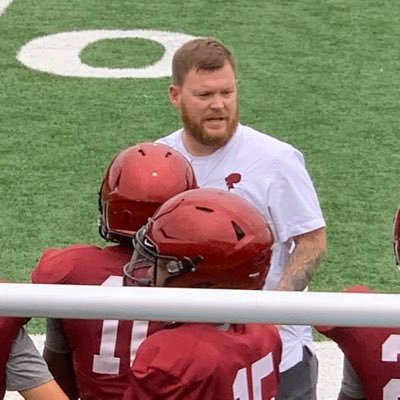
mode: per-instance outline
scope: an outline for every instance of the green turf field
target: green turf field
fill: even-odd
[[[293,144],[303,152],[320,197],[328,225],[329,254],[311,286],[311,290],[336,291],[353,284],[362,283],[383,292],[399,292],[400,273],[395,269],[391,244],[393,214],[400,201],[399,179],[400,165],[400,23],[400,3],[395,1],[349,0],[245,0],[198,0],[132,1],[128,0],[44,1],[14,0],[0,16],[0,230],[1,239],[0,277],[16,281],[29,281],[30,272],[44,248],[79,242],[101,243],[97,233],[97,192],[106,166],[116,152],[136,142],[155,139],[179,127],[179,117],[168,101],[169,77],[114,79],[70,77],[29,69],[16,59],[21,47],[36,38],[68,31],[105,30],[147,30],[168,31],[195,36],[215,36],[230,46],[238,58],[242,116],[241,121]],[[98,41],[85,47],[81,54],[82,61],[94,67],[123,68],[140,68],[156,63],[165,49],[156,41],[147,39],[121,38]]]

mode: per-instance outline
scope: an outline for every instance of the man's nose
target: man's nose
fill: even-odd
[[[210,107],[213,109],[221,109],[225,107],[225,105],[223,97],[219,94],[215,94],[212,98],[211,100]]]

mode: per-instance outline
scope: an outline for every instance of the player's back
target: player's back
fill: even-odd
[[[138,345],[147,335],[148,322],[138,321],[98,320],[66,319],[61,322],[64,334],[72,353],[74,369],[80,393],[82,400],[97,399],[120,399],[128,381],[128,373]],[[123,286],[123,266],[131,260],[132,248],[121,246],[110,246],[103,248],[87,245],[76,245],[61,249],[50,249],[45,251],[32,275],[33,283],[73,284],[88,285]]]
[[[226,400],[256,398],[266,400],[273,399],[277,392],[282,345],[277,328],[271,325],[251,324],[218,325],[217,324],[172,324],[167,328],[157,332],[147,338],[140,347],[133,365],[130,386],[123,400],[139,399],[144,400],[156,399],[173,400]]]
[[[336,342],[344,354],[359,377],[365,395],[367,400],[374,400],[397,399],[400,393],[400,363],[399,359],[400,351],[400,328],[347,327],[327,327],[317,327],[317,330]],[[349,292],[367,293],[371,292],[367,287],[361,286],[356,286],[345,291]]]

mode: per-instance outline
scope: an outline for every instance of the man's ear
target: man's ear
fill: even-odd
[[[180,108],[181,104],[181,100],[180,89],[179,87],[173,84],[171,84],[169,88],[169,94],[171,103],[177,108]]]

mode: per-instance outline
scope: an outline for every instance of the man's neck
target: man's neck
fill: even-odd
[[[187,152],[191,155],[195,157],[201,157],[208,156],[212,154],[222,147],[226,145],[226,143],[214,145],[207,145],[200,143],[184,130],[182,136],[182,140],[185,148]]]

